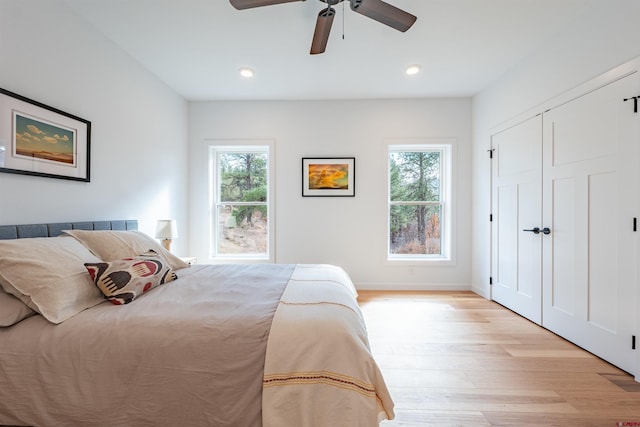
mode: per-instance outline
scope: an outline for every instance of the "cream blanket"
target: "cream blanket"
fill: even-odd
[[[356,300],[357,293],[348,275],[338,267],[327,265],[297,265],[291,277],[279,304],[272,325],[266,349],[262,402],[263,427],[367,427],[378,426],[382,419],[394,419],[393,403],[378,367],[370,351],[365,323]]]

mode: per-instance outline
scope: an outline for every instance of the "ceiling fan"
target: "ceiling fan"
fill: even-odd
[[[417,17],[394,6],[381,0],[348,0],[352,10],[402,32],[407,31],[416,21]],[[312,54],[320,54],[325,51],[333,21],[336,13],[333,7],[345,0],[320,0],[329,6],[320,12],[317,19],[310,52]],[[305,0],[230,0],[231,5],[239,10],[285,3],[297,1],[307,1]]]

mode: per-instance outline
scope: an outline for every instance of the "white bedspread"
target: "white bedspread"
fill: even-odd
[[[343,427],[366,427],[377,426],[381,420],[394,418],[393,403],[377,365],[371,354],[364,321],[356,300],[356,291],[348,275],[338,267],[326,265],[298,265],[291,277],[276,311],[267,345],[263,386],[263,427],[316,427],[320,426]]]

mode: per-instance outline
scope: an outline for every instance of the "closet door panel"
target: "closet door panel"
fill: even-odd
[[[618,217],[618,191],[617,187],[618,181],[615,173],[592,174],[589,178],[589,256],[588,308],[587,313],[588,321],[595,326],[614,333],[618,330],[618,321],[616,313],[609,307],[617,307],[620,291],[620,273],[617,262],[619,256],[618,247],[618,240],[610,228],[602,225],[614,223]]]
[[[630,159],[637,159],[636,118],[622,99],[638,91],[637,77],[634,73],[543,114],[543,224],[552,230],[543,240],[543,326],[576,343],[597,355],[630,372],[636,372],[631,342],[635,331],[636,295],[637,277],[635,265],[637,259],[636,236],[632,229],[632,219],[636,216],[638,188],[637,167]]]
[[[525,230],[541,226],[541,186],[542,122],[540,116],[536,116],[492,136],[493,159],[492,170],[493,217],[492,238],[493,245],[492,258],[492,299],[537,323],[541,323],[541,236]]]
[[[553,228],[553,236],[551,248],[553,261],[556,263],[551,271],[552,277],[552,282],[549,288],[551,293],[547,299],[555,310],[559,310],[569,316],[574,316],[576,312],[576,260],[580,254],[576,250],[574,243],[576,239],[575,208],[575,180],[569,177],[560,177],[551,183],[552,192]]]

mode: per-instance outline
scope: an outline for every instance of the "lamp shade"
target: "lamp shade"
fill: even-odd
[[[158,220],[156,227],[156,233],[155,237],[159,239],[172,239],[178,237],[178,233],[176,220]]]

